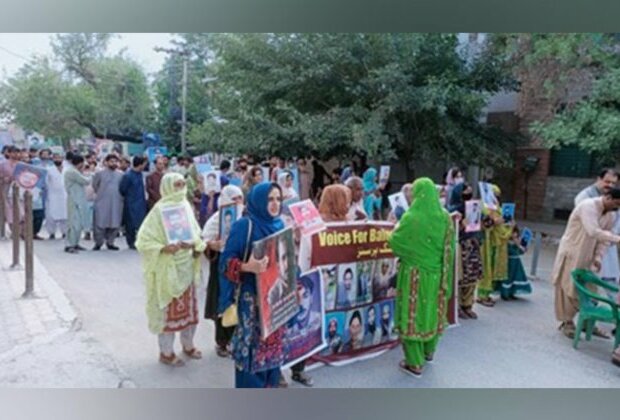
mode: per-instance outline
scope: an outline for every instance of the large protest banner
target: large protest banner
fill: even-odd
[[[328,223],[325,230],[314,235],[310,241],[301,241],[301,256],[310,253],[311,266],[320,270],[322,275],[325,313],[325,338],[327,346],[324,350],[312,357],[309,361],[333,365],[345,364],[357,360],[375,356],[399,344],[398,337],[393,331],[398,263],[387,242],[395,225],[387,222],[351,222],[347,223]],[[447,317],[450,325],[457,324],[456,293],[449,300]]]
[[[323,283],[325,314],[325,338],[327,345],[325,349],[311,358],[309,362],[319,362],[336,365],[379,354],[398,344],[398,336],[393,332],[394,302],[396,291],[396,277],[398,270],[398,263],[387,243],[387,239],[393,228],[392,223],[380,222],[357,222],[355,223],[328,223],[326,230],[313,235],[310,241],[302,241],[301,255],[310,254],[311,266],[321,271]]]

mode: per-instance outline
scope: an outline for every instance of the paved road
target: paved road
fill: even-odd
[[[535,282],[533,295],[515,302],[499,302],[494,309],[478,307],[479,320],[464,320],[461,326],[450,329],[443,338],[434,364],[429,366],[421,379],[409,377],[398,370],[397,365],[402,356],[399,347],[376,358],[340,367],[324,367],[313,370],[316,386],[341,388],[364,387],[620,387],[620,370],[609,362],[612,345],[611,341],[594,338],[592,342],[581,344],[579,351],[572,350],[570,341],[558,332],[553,316],[552,291],[548,278],[553,258],[554,248],[546,248],[541,257],[539,274],[543,279]],[[158,350],[155,336],[148,332],[144,306],[144,293],[139,254],[124,248],[119,253],[104,250],[97,252],[88,251],[75,255],[66,254],[60,241],[36,242],[36,253],[49,272],[64,289],[83,319],[83,330],[103,344],[138,387],[233,387],[233,368],[231,360],[219,358],[215,354],[213,342],[213,327],[210,321],[199,324],[196,344],[206,354],[203,360],[190,362],[183,368],[174,369],[157,363]]]

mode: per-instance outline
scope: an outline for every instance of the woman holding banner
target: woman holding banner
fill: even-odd
[[[452,286],[454,251],[454,233],[450,216],[441,206],[434,182],[428,178],[420,178],[413,183],[413,202],[388,241],[395,255],[401,259],[397,282],[396,308],[394,322],[403,344],[405,360],[400,363],[400,369],[413,376],[420,376],[425,362],[431,362],[446,322],[448,302],[452,292]]]
[[[258,260],[251,254],[254,243],[285,228],[280,217],[282,200],[282,191],[276,183],[262,183],[253,187],[248,197],[248,215],[233,224],[230,234],[220,259],[220,291],[218,305],[218,313],[223,314],[235,301],[235,288],[239,288],[238,295],[238,323],[232,340],[233,346],[233,357],[235,361],[235,387],[240,388],[263,388],[278,387],[281,375],[280,368],[284,360],[282,341],[284,328],[278,329],[264,340],[260,337],[257,290],[257,275],[266,271],[268,264],[268,257]]]

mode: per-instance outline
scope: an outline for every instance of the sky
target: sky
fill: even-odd
[[[10,77],[30,58],[34,55],[51,55],[50,37],[54,34],[46,33],[0,33],[0,81],[5,80],[6,77]],[[168,47],[172,38],[172,34],[164,33],[117,33],[110,42],[108,52],[114,54],[127,47],[127,54],[139,63],[149,75],[160,69],[164,62],[166,54],[155,52],[153,47]]]

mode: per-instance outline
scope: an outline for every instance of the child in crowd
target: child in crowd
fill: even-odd
[[[502,282],[500,286],[500,295],[503,300],[515,300],[517,294],[530,294],[532,291],[531,283],[527,277],[520,256],[524,254],[526,250],[521,244],[520,229],[515,225],[513,228],[511,240],[508,245],[508,254],[509,258],[508,267],[508,279]]]

